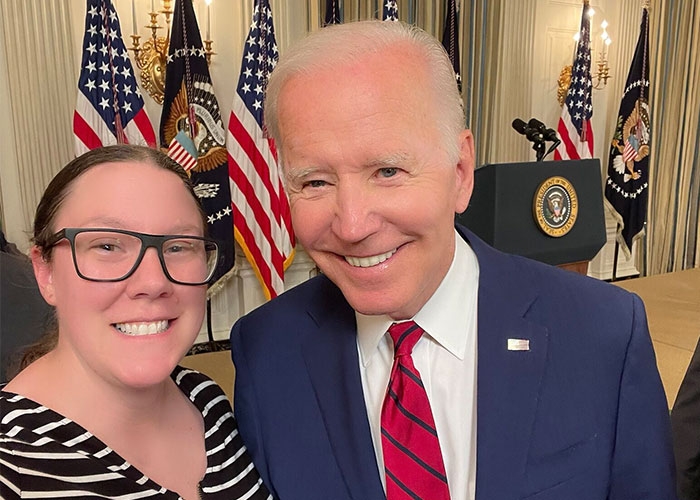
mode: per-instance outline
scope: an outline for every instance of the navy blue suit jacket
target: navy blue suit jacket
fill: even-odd
[[[480,266],[478,305],[477,456],[476,500],[645,499],[674,499],[674,473],[667,406],[640,298],[598,281],[494,250],[463,228],[458,228],[475,252]],[[231,331],[232,351],[236,369],[234,408],[243,438],[264,481],[280,500],[384,500],[361,387],[354,313],[337,287],[322,275],[300,285],[238,320]],[[530,351],[507,351],[507,338],[529,339]]]

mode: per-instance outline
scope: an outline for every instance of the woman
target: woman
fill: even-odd
[[[40,290],[45,300],[55,308],[58,329],[27,357],[31,362],[0,391],[0,498],[7,499],[29,496],[75,498],[263,498],[269,497],[240,439],[229,403],[220,388],[205,376],[176,366],[197,337],[205,314],[206,285],[217,263],[217,244],[204,238],[205,220],[185,170],[157,150],[133,146],[113,146],[92,151],[72,161],[50,182],[37,209],[31,257]]]

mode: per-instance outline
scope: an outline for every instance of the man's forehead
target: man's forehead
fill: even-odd
[[[333,76],[338,82],[347,82],[352,80],[353,75],[366,74],[365,69],[369,66],[374,66],[378,69],[385,68],[391,73],[398,74],[420,72],[424,71],[425,54],[414,44],[404,41],[398,41],[389,45],[380,46],[373,49],[359,53],[354,52],[346,57],[336,54],[322,54],[317,60],[310,60],[308,65],[301,70],[290,74],[283,86],[292,81],[312,79],[322,74]]]

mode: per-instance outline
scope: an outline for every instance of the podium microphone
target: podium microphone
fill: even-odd
[[[532,142],[544,142],[545,138],[536,128],[530,126],[529,124],[518,118],[517,118],[512,121],[512,126],[520,135],[525,135],[528,140]]]
[[[522,119],[517,118],[512,121],[512,126],[519,134],[527,136],[525,137],[534,144],[532,148],[536,153],[536,160],[541,162],[545,155],[545,137],[540,131],[526,123]]]
[[[531,118],[528,123],[528,127],[532,128],[540,132],[547,141],[551,141],[555,142],[559,140],[559,139],[555,130],[550,128],[546,128],[545,124],[534,118]]]
[[[535,118],[531,118],[528,123],[528,126],[537,130],[542,134],[547,141],[551,141],[553,143],[544,155],[543,158],[544,158],[554,151],[562,143],[556,131],[550,128],[548,128],[541,122]]]

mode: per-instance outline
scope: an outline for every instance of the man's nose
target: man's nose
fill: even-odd
[[[379,219],[377,211],[377,200],[373,194],[359,187],[339,187],[337,193],[335,211],[331,228],[338,238],[347,243],[356,243],[363,240],[377,231],[379,227]]]

